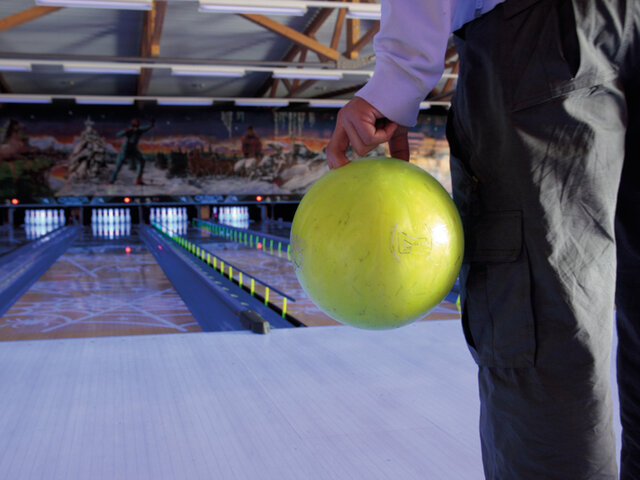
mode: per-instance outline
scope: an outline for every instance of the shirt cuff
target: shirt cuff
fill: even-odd
[[[416,125],[421,102],[425,100],[425,95],[435,86],[443,72],[431,72],[424,78],[417,82],[412,79],[412,75],[408,75],[397,65],[386,63],[378,58],[374,72],[369,82],[354,94],[364,99],[378,110],[387,118],[401,125],[410,127]]]

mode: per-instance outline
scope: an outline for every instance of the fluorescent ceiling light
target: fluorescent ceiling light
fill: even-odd
[[[211,106],[213,101],[211,98],[189,97],[157,97],[156,101],[158,105],[165,106]]]
[[[317,100],[312,100],[309,102],[309,106],[315,108],[341,108],[348,103],[348,100],[328,100],[319,99]]]
[[[237,106],[262,107],[285,107],[289,105],[289,101],[281,99],[257,98],[239,98],[234,100]]]
[[[75,98],[77,104],[88,105],[130,105],[134,103],[134,97],[108,96],[77,96]]]
[[[333,70],[325,69],[297,68],[273,68],[273,78],[298,79],[307,79],[330,80],[338,80],[343,78],[342,72]]]
[[[373,71],[367,70],[344,70],[343,73],[344,75],[363,76],[372,77],[373,75]]]
[[[220,66],[192,66],[184,65],[186,66],[172,67],[171,71],[173,75],[186,76],[203,76],[226,77],[241,77],[245,75],[246,71],[245,68]]]
[[[152,6],[152,0],[36,0],[37,5],[49,6],[72,7],[99,8],[137,10],[151,10]]]
[[[381,8],[380,4],[350,4],[348,8],[347,18],[357,19],[374,20],[380,20],[381,16]]]
[[[64,63],[63,66],[64,71],[68,73],[97,73],[120,74],[139,74],[141,69],[140,65],[127,64],[121,63],[96,62],[94,63]]]
[[[225,13],[266,14],[264,15],[285,15],[300,16],[306,14],[307,8],[304,3],[296,0],[280,0],[282,1],[273,0],[266,2],[262,0],[244,0],[240,1],[226,0],[200,0],[200,6],[199,10],[204,12]]]
[[[31,71],[31,62],[27,61],[11,60],[5,59],[0,61],[0,70],[5,71]]]
[[[52,96],[36,95],[28,95],[9,94],[5,95],[0,95],[0,103],[31,103],[40,104],[51,103],[52,99]]]

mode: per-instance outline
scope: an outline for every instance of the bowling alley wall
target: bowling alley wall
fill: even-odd
[[[302,194],[327,170],[325,149],[333,129],[337,111],[322,109],[299,111],[256,109],[240,110],[191,107],[138,108],[117,106],[54,105],[4,105],[0,111],[0,198],[29,198],[61,196],[128,195],[140,193],[146,195],[189,195]],[[432,174],[450,191],[449,151],[445,136],[445,116],[424,114],[409,134],[412,161]],[[130,126],[134,118],[143,126],[154,125],[141,136],[138,147],[144,158],[143,185],[135,185],[137,164],[125,162],[113,184],[108,184],[124,139],[117,134]],[[371,156],[389,155],[386,146],[380,146]]]

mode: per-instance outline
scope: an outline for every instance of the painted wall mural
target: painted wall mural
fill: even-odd
[[[116,195],[303,194],[317,178],[327,171],[325,149],[335,122],[335,111],[243,111],[178,109],[145,109],[141,111],[126,107],[64,107],[52,106],[12,108],[5,106],[0,112],[0,197],[23,197]],[[411,161],[433,174],[450,192],[449,151],[445,136],[445,117],[424,114],[410,133]],[[371,156],[389,155],[386,146],[380,146]]]

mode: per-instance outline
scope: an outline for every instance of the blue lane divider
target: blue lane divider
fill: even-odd
[[[65,226],[52,231],[45,235],[8,253],[3,255],[0,270],[0,316],[4,315],[9,309],[50,267],[69,247],[80,232],[80,226]]]
[[[206,265],[210,270],[218,274],[228,281],[237,286],[244,292],[248,293],[250,297],[260,300],[266,307],[279,314],[282,320],[286,322],[286,326],[303,326],[304,324],[287,313],[287,302],[295,302],[294,298],[278,289],[252,276],[246,272],[226,262],[221,258],[203,249],[197,245],[160,224],[151,224],[159,233],[196,259],[202,264]],[[265,291],[260,294],[256,289],[256,284],[262,285]],[[280,296],[281,304],[276,302]],[[276,299],[272,294],[276,293]]]

